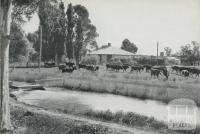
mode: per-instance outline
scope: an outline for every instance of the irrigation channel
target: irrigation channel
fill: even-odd
[[[109,110],[112,112],[116,112],[120,111],[127,112],[134,112],[138,114],[143,115],[150,117],[153,117],[158,120],[166,123],[168,118],[167,104],[163,103],[159,101],[151,100],[142,100],[134,98],[126,97],[117,95],[107,94],[95,93],[76,91],[69,90],[61,88],[46,88],[46,90],[38,90],[26,91],[22,90],[16,91],[14,93],[17,97],[19,102],[24,102],[24,103],[37,106],[53,110],[58,110],[65,111],[73,113],[77,113],[79,114],[88,110],[99,111],[104,111]],[[200,108],[198,108],[197,119],[199,125],[200,123]]]

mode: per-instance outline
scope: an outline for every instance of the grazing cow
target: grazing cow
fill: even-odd
[[[86,69],[91,71],[95,71],[99,70],[99,66],[93,65],[86,65]]]
[[[169,76],[169,71],[168,73],[167,69],[163,69],[165,70],[162,70],[163,75],[166,77],[167,80]]]
[[[142,66],[131,66],[131,72],[134,71],[140,72],[140,71],[144,69],[144,67]]]
[[[122,66],[125,72],[129,67],[129,65],[127,64],[123,64]]]
[[[146,72],[150,72],[150,71],[152,67],[152,65],[144,65],[143,67],[145,68]]]
[[[189,71],[187,70],[182,70],[181,73],[184,77],[189,77]]]
[[[58,66],[59,70],[60,70],[64,69],[66,66],[67,65],[61,64]]]
[[[151,78],[153,76],[157,76],[157,78],[158,78],[161,72],[161,71],[157,69],[153,69],[152,67],[151,72]]]
[[[172,72],[175,71],[177,72],[175,73],[185,76],[183,73],[187,72],[185,70],[187,70],[189,74],[190,75],[192,76],[195,75],[197,76],[195,77],[199,77],[200,71],[199,69],[193,67],[179,66],[172,66],[171,69],[172,67]],[[188,75],[187,73],[185,74]]]
[[[196,74],[196,77],[199,77],[200,71],[199,69],[195,68],[193,71],[194,74]]]
[[[113,70],[117,71],[121,70],[126,71],[127,68],[128,70],[129,66],[124,65],[123,67],[123,65],[113,64],[106,64],[106,68],[108,71],[109,68]]]
[[[66,64],[65,62],[66,66],[74,66],[76,65],[72,62],[66,62]]]
[[[81,68],[86,69],[86,65],[82,64],[79,64],[79,68]]]
[[[106,69],[107,71],[110,67],[111,70],[111,65],[110,64],[106,64]]]
[[[51,62],[53,63],[47,62],[45,62],[44,65],[45,68],[50,68],[55,67],[55,63]]]
[[[163,72],[162,73],[166,78],[167,80],[169,76],[169,73],[166,66],[154,66],[151,68],[156,69],[161,71],[159,72]]]
[[[171,70],[172,74],[175,70],[176,74],[178,74],[179,68],[179,66],[173,66],[171,67],[172,71]]]
[[[200,71],[199,69],[192,67],[188,67],[188,69],[187,69],[191,76],[192,74],[192,76],[195,75],[197,76],[195,77],[199,77]]]
[[[76,67],[72,67],[66,66],[66,67],[62,69],[62,73],[66,72],[71,73],[75,70],[76,70]]]

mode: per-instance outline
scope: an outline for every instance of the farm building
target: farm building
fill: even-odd
[[[95,55],[100,57],[99,60],[99,64],[107,63],[110,59],[115,58],[131,58],[135,55],[133,53],[117,48],[110,46],[109,47],[97,50],[98,51],[94,51],[90,53],[87,54],[90,55]]]

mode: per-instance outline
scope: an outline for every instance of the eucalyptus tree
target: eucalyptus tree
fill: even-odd
[[[98,35],[96,27],[92,24],[90,19],[89,17],[89,13],[86,7],[85,7],[81,5],[75,5],[74,7],[74,11],[77,15],[80,21],[82,30],[81,29],[81,33],[77,33],[75,34],[80,34],[82,37],[82,46],[80,51],[80,55],[83,56],[85,56],[86,52],[91,49],[93,50],[98,49],[98,46],[96,41],[96,37],[100,36]]]
[[[39,5],[45,0],[0,0],[0,63],[1,61],[0,68],[0,77],[1,75],[0,84],[0,131],[3,130],[9,130],[11,126],[10,119],[9,99],[9,84],[8,86],[9,80],[8,81],[9,75],[9,62],[8,64],[9,58],[9,48],[10,40],[12,37],[10,36],[10,32],[11,18],[16,21],[18,21],[21,23],[25,21],[21,15],[24,15],[29,19],[34,12],[37,11],[38,5]],[[12,6],[13,8],[13,12],[11,12]]]
[[[10,41],[9,38],[10,32],[11,14],[11,0],[0,0],[0,63],[1,61],[0,68],[0,77],[1,75],[0,84],[0,124],[0,131],[2,130],[6,130],[10,129],[10,118],[9,99],[9,88],[8,81],[9,83],[8,76],[8,70],[9,62],[8,64],[9,58],[9,45]]]

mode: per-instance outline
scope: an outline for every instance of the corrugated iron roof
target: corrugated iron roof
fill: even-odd
[[[132,53],[127,51],[117,48],[111,46],[109,47],[95,51],[94,51],[88,54],[91,55],[116,55],[127,56],[131,56],[135,54]]]

